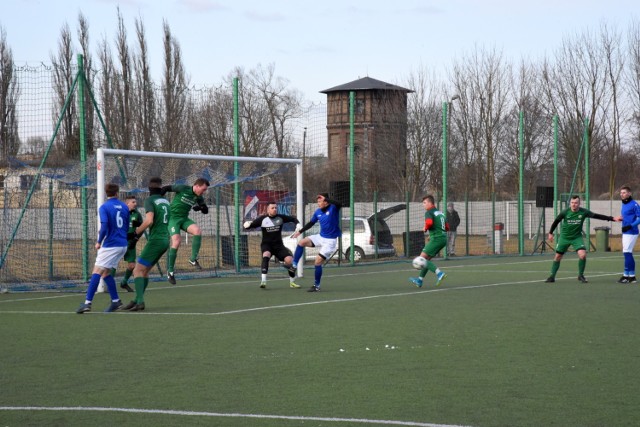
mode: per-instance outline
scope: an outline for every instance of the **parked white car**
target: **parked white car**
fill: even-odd
[[[354,259],[356,262],[365,257],[374,257],[376,253],[376,248],[379,257],[388,257],[396,255],[396,250],[393,244],[393,236],[385,220],[394,214],[405,209],[406,204],[399,204],[388,208],[380,210],[377,215],[373,214],[369,217],[359,216],[354,216]],[[350,247],[351,243],[350,228],[350,217],[343,217],[341,226],[342,232],[342,241],[341,252],[344,260],[350,260]],[[297,240],[289,237],[290,233],[283,236],[283,241],[286,247],[294,252],[297,244]],[[307,247],[305,250],[305,260],[314,260],[317,254],[317,249],[312,247]],[[310,235],[319,233],[319,224],[316,224],[304,234]],[[375,232],[377,232],[378,239],[376,243]]]

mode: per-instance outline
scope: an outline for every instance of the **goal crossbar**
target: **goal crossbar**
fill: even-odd
[[[114,156],[121,155],[140,157],[152,157],[161,158],[184,159],[219,161],[228,161],[242,163],[271,163],[292,164],[296,166],[296,203],[298,212],[303,212],[303,185],[302,181],[303,171],[302,169],[303,163],[302,159],[271,158],[259,157],[226,156],[216,155],[189,154],[179,153],[154,152],[116,149],[99,148],[96,155],[96,173],[97,207],[101,206],[105,200],[105,194],[104,190],[105,184],[105,156],[110,155]]]

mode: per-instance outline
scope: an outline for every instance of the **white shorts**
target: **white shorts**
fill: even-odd
[[[625,253],[632,253],[636,242],[638,238],[638,235],[626,234],[622,234],[622,252]]]
[[[336,249],[338,240],[337,238],[326,238],[322,237],[318,234],[309,236],[309,238],[318,249],[318,253],[324,257],[325,259],[329,259]]]
[[[127,246],[122,247],[109,247],[107,248],[101,247],[98,249],[95,263],[95,266],[101,267],[107,269],[111,269],[116,268],[118,264],[125,254],[127,250]]]

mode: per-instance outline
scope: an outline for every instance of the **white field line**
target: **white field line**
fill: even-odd
[[[417,291],[388,294],[383,294],[349,298],[315,301],[300,303],[258,307],[209,313],[200,313],[190,312],[186,313],[174,312],[143,312],[129,313],[125,312],[116,314],[115,315],[133,315],[138,316],[142,315],[149,316],[216,316],[245,313],[277,309],[293,308],[314,305],[359,301],[382,298],[402,297],[419,294],[425,294],[437,292],[446,292],[513,285],[531,284],[545,282],[541,278],[536,280],[500,282],[489,284],[434,288],[422,289]],[[0,315],[5,314],[49,314],[78,315],[73,311],[7,311],[0,311]],[[593,275],[589,277],[599,277],[604,276],[617,275],[617,273],[605,273],[607,274]],[[93,313],[85,313],[85,315],[103,314],[110,315],[114,315],[113,313],[104,313],[100,311]],[[575,276],[566,278],[556,278],[556,282],[563,280],[575,280]]]
[[[420,291],[370,296],[336,300],[328,300],[286,305],[262,307],[224,312],[208,313],[136,313],[136,315],[143,314],[148,315],[152,314],[159,315],[212,315],[231,314],[279,308],[284,308],[326,303],[341,302],[410,295],[422,293],[491,287],[515,284],[524,284],[542,282],[546,279],[544,272],[530,272],[521,270],[496,272],[488,270],[496,275],[504,272],[511,274],[515,272],[520,273],[541,274],[545,277],[529,281],[505,282],[481,285],[474,285],[451,288],[445,288],[424,289]],[[228,282],[215,280],[211,283],[205,283],[157,288],[151,288],[146,291],[177,290],[183,288],[194,287],[217,286],[224,284],[255,284],[255,279],[244,281],[236,281]],[[31,301],[73,297],[78,298],[79,293],[59,295],[9,299],[5,300],[0,300],[0,304],[4,304],[26,301]],[[340,277],[372,275],[407,272],[407,267],[398,270],[350,273],[326,274],[325,277],[340,276]],[[505,263],[495,263],[493,264],[472,264],[442,267],[447,271],[454,269],[472,268],[476,272],[482,272],[481,267],[503,266]],[[15,314],[76,314],[68,312],[16,311],[0,311],[0,313]],[[510,263],[514,265],[520,265],[542,263],[550,263],[551,259]],[[618,276],[619,272],[614,273],[592,272],[588,277]],[[576,279],[573,275],[565,278],[556,277],[556,281]],[[577,261],[577,257],[575,260],[564,260],[567,261]],[[98,314],[98,312],[90,314]]]
[[[386,425],[410,426],[427,427],[465,427],[458,425],[439,424],[405,421],[383,420],[351,418],[289,416],[261,414],[224,413],[169,410],[141,409],[129,408],[91,407],[47,407],[27,406],[23,407],[5,406],[0,406],[0,410],[9,411],[76,411],[99,412],[115,412],[134,413],[157,414],[174,415],[237,418],[270,419],[311,421],[356,423]]]
[[[5,406],[0,406],[0,410],[9,411],[82,411],[105,412],[147,413],[174,415],[239,418],[274,419],[312,421],[360,423],[367,424],[430,427],[463,427],[458,425],[439,424],[404,421],[366,419],[321,417],[288,416],[261,414],[249,414],[183,411],[171,410],[161,410],[126,408],[82,407],[45,407],[27,406],[23,407]],[[347,302],[380,298],[398,297],[411,295],[501,286],[538,283],[544,280],[535,280],[512,282],[502,282],[480,285],[474,285],[452,288],[442,288],[426,289],[418,291],[342,299],[320,301],[236,310],[212,313],[138,313],[144,315],[209,316],[244,313],[263,310],[278,309],[320,304]],[[21,314],[67,314],[76,315],[75,313],[65,312],[4,311],[3,311],[0,314],[6,313]],[[63,295],[37,298],[25,298],[0,302],[9,302],[67,297],[70,296],[77,297],[77,295]],[[449,266],[447,270],[457,268],[487,267],[492,265],[483,264],[479,266],[470,265],[456,266]],[[380,272],[360,272],[345,275],[352,276],[359,276],[369,274],[380,274]],[[594,277],[615,275],[619,273],[607,273],[590,276]],[[543,262],[549,262],[549,259],[544,261],[530,261],[516,264],[525,264]],[[255,280],[244,282],[233,282],[234,284],[241,283],[254,283]],[[203,286],[203,284],[196,285],[186,285],[182,287]],[[403,272],[407,269],[403,269],[392,272]],[[175,287],[162,289],[178,289]],[[568,280],[572,278],[556,280]],[[221,284],[220,281],[213,284]]]

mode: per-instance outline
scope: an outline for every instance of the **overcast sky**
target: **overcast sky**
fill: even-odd
[[[135,41],[135,17],[141,17],[146,29],[153,77],[159,80],[162,72],[162,24],[165,19],[182,49],[184,65],[194,86],[215,86],[236,66],[252,69],[259,65],[275,64],[276,74],[285,78],[310,101],[322,101],[326,98],[319,91],[367,76],[399,85],[412,73],[424,66],[444,74],[454,60],[480,47],[501,49],[506,57],[517,60],[523,57],[535,59],[551,53],[560,45],[562,38],[589,30],[598,31],[602,23],[625,30],[640,16],[640,3],[636,0],[541,0],[528,2],[513,0],[365,0],[359,1],[339,0],[176,0],[4,0],[0,10],[0,26],[5,32],[17,65],[50,63],[50,54],[56,51],[61,28],[67,22],[75,39],[79,12],[83,13],[89,23],[91,43],[95,55],[97,44],[105,37],[112,45],[117,31],[117,6],[121,10],[132,46]]]

